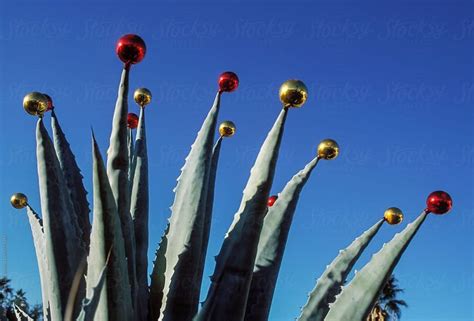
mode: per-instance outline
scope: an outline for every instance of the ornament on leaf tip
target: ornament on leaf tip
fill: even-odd
[[[144,57],[146,53],[146,45],[143,39],[137,35],[133,34],[128,34],[121,37],[118,41],[116,45],[116,52],[121,61],[122,61],[126,64],[135,64],[141,61]]]
[[[52,98],[47,94],[43,93],[43,95],[47,98],[48,102],[48,106],[46,111],[50,111],[50,110],[54,109]]]
[[[128,128],[132,129],[136,129],[138,127],[139,119],[138,115],[134,113],[128,113],[127,118],[127,124]]]
[[[152,94],[150,90],[146,88],[139,88],[135,90],[134,95],[134,99],[137,104],[141,107],[143,107],[147,105],[151,102],[152,96]]]
[[[48,99],[44,94],[37,92],[31,92],[24,97],[23,102],[23,107],[28,114],[38,116],[42,116],[48,109]]]
[[[428,197],[426,201],[427,206],[427,210],[432,213],[441,215],[446,213],[450,211],[452,207],[453,204],[451,196],[447,193],[443,191],[436,191],[431,193]]]
[[[268,207],[272,207],[276,201],[277,201],[278,197],[277,195],[272,195],[274,196],[270,196],[267,201],[267,205]]]
[[[387,223],[391,225],[395,225],[401,223],[403,219],[403,214],[402,212],[399,208],[395,207],[389,207],[384,213],[384,218]]]
[[[339,154],[339,146],[336,141],[335,141],[331,139],[324,139],[326,140],[322,140],[318,146],[317,150],[317,154],[319,158],[322,158],[327,160],[331,160],[336,158]]]
[[[300,107],[306,102],[308,94],[308,90],[306,86],[302,81],[298,80],[286,80],[281,86],[279,90],[279,97],[285,108],[288,107]]]
[[[223,121],[219,126],[219,134],[223,137],[230,137],[234,135],[236,130],[236,128],[235,124],[231,121]]]
[[[16,193],[12,195],[10,201],[12,206],[17,209],[21,209],[27,206],[28,204],[28,200],[26,195],[22,193]]]
[[[238,88],[239,82],[239,78],[234,72],[228,71],[223,73],[219,76],[218,83],[220,93],[221,92],[230,92],[234,91]]]

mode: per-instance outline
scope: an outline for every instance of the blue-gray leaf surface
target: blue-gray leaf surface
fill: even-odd
[[[396,234],[392,240],[384,245],[380,251],[372,256],[372,259],[358,272],[350,283],[344,287],[340,295],[336,296],[336,301],[330,305],[330,309],[325,319],[327,321],[366,320],[380,292],[390,276],[405,250],[426,218],[428,212],[423,212],[415,221],[411,223],[401,232]]]
[[[348,275],[362,253],[379,230],[385,220],[382,219],[356,239],[345,249],[341,250],[339,254],[327,268],[318,280],[316,285],[310,294],[307,302],[302,310],[301,315],[298,319],[300,321],[323,321],[329,310],[329,305],[335,301],[336,296],[340,293]]]
[[[310,162],[289,181],[279,195],[277,200],[272,207],[269,208],[265,217],[258,245],[256,260],[253,273],[245,317],[245,321],[267,321],[275,288],[282,260],[288,237],[289,232],[301,191],[308,180],[312,171],[317,165],[319,158],[317,157]]]
[[[201,259],[203,236],[203,227],[206,207],[207,191],[213,140],[220,103],[220,93],[218,93],[208,114],[187,157],[176,186],[174,203],[171,208],[172,213],[169,222],[170,226],[167,236],[167,247],[164,259],[166,263],[163,297],[160,320],[169,321],[190,321],[198,309],[200,288],[199,271],[199,265],[203,263]]]
[[[137,313],[140,321],[146,321],[148,317],[148,303],[149,299],[148,278],[148,231],[149,209],[148,171],[148,164],[146,140],[145,119],[145,108],[140,108],[140,114],[139,123],[137,128],[137,132],[133,164],[134,170],[132,171],[134,178],[132,179],[133,185],[131,196],[131,213],[134,225],[136,245],[136,265],[138,290],[137,303]]]
[[[165,254],[167,249],[168,243],[167,237],[169,230],[169,224],[168,224],[162,237],[155,255],[155,259],[153,263],[153,268],[151,276],[150,290],[149,309],[149,320],[158,320],[160,313],[164,292],[165,278],[166,263],[166,259]]]
[[[27,208],[27,213],[34,243],[35,250],[40,278],[41,289],[44,320],[49,320],[50,318],[48,306],[49,306],[48,281],[48,267],[45,249],[45,244],[43,228],[43,223],[41,219],[37,213],[28,205]]]
[[[82,309],[76,321],[92,321],[96,320],[105,321],[108,319],[103,319],[95,318],[96,312],[102,295],[106,295],[106,291],[104,287],[106,279],[107,271],[107,266],[108,262],[107,261],[99,275],[97,283],[90,289],[90,295],[88,298],[84,299],[82,305]],[[90,282],[94,281],[91,278],[89,281]]]
[[[129,68],[125,67],[122,72],[114,114],[113,118],[109,149],[107,153],[108,157],[107,162],[107,173],[112,191],[115,198],[122,227],[122,232],[124,237],[126,254],[128,266],[128,273],[130,280],[132,299],[133,304],[135,304],[137,291],[136,286],[135,240],[133,224],[130,212],[129,162],[128,145],[128,129],[127,125],[128,107],[128,96]]]
[[[227,234],[219,254],[216,258],[216,264],[215,271],[211,279],[212,283],[203,307],[194,320],[199,321],[216,321],[220,320],[233,321],[241,321],[244,317],[249,288],[260,234],[267,205],[267,201],[273,180],[280,145],[288,109],[283,109],[277,119],[264,142],[258,155],[243,193],[243,197],[239,209],[235,215],[234,220]]]
[[[72,205],[64,177],[51,140],[44,126],[41,117],[37,124],[36,136],[37,142],[37,161],[42,214],[45,243],[45,250],[49,268],[48,279],[48,286],[51,320],[61,320],[67,301],[73,278],[80,261],[85,254],[85,249],[81,247],[82,241],[79,228],[75,219]]]
[[[104,288],[100,291],[100,298],[96,313],[96,319],[103,321],[131,321],[134,317],[127,264],[125,246],[124,240],[115,200],[112,192],[101,155],[95,139],[93,139],[93,182],[94,190],[93,195],[94,201],[93,220],[87,276],[91,283],[88,282],[88,298],[92,297],[94,282],[99,279],[103,269],[107,261],[107,254],[110,250],[110,259],[107,270],[107,275]]]
[[[78,225],[80,229],[83,242],[83,247],[87,249],[89,245],[91,228],[89,216],[89,204],[87,200],[87,193],[83,184],[83,177],[79,168],[76,162],[75,157],[60,125],[54,110],[52,110],[51,125],[53,132],[53,139],[56,152],[67,185],[74,210],[74,214]]]

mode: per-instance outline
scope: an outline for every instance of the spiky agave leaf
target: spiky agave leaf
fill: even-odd
[[[136,264],[138,292],[137,299],[137,312],[139,316],[139,321],[146,321],[148,314],[149,291],[148,286],[148,231],[149,209],[148,172],[148,162],[146,141],[145,120],[145,108],[141,108],[139,122],[137,130],[134,158],[134,170],[131,172],[134,174],[132,191],[131,196],[131,213],[134,225],[136,245]]]
[[[44,126],[41,117],[37,124],[36,136],[37,142],[37,159],[39,183],[45,243],[45,250],[49,269],[48,282],[48,287],[51,317],[52,320],[60,320],[63,314],[74,275],[75,270],[85,253],[85,249],[81,246],[82,242],[79,228],[73,214],[73,210],[66,183],[50,138]]]
[[[134,161],[135,155],[134,147],[135,149],[134,142],[133,131],[130,127],[128,130],[128,136],[127,136],[129,159],[129,169],[128,174],[129,182],[130,194],[131,194],[133,186],[133,180],[134,176],[135,166]]]
[[[209,176],[207,197],[205,214],[203,230],[203,239],[201,251],[201,262],[198,267],[200,270],[198,279],[202,281],[203,274],[209,241],[212,218],[213,205],[214,199],[214,192],[217,172],[219,157],[223,138],[221,135],[215,144],[213,148]]]
[[[43,309],[43,315],[45,320],[50,320],[49,310],[48,308],[49,304],[48,283],[48,265],[45,250],[45,242],[43,228],[43,223],[41,219],[37,213],[28,205],[27,208],[27,215],[28,217],[33,239],[37,261],[40,278],[41,290]]]
[[[92,321],[96,320],[95,317],[96,313],[101,297],[104,292],[103,290],[106,281],[107,273],[107,268],[110,257],[110,250],[106,262],[101,271],[96,282],[95,286],[91,287],[89,296],[83,300],[82,309],[79,315],[75,321]],[[98,320],[102,320],[106,321],[108,319],[97,319]],[[93,282],[90,279],[89,282]]]
[[[135,238],[133,224],[130,211],[129,165],[127,124],[128,106],[127,98],[128,100],[129,67],[125,67],[122,72],[113,119],[109,148],[107,152],[108,157],[107,162],[107,173],[110,183],[111,189],[115,198],[120,219],[125,246],[128,268],[128,273],[130,280],[132,299],[134,306],[136,302],[136,274],[135,251]]]
[[[341,289],[345,282],[348,275],[364,250],[379,230],[384,221],[383,218],[357,238],[345,249],[341,250],[339,254],[326,269],[318,280],[316,285],[310,294],[307,302],[302,309],[299,321],[323,321],[329,310],[329,305],[335,301],[336,296],[340,293]]]
[[[14,311],[17,321],[34,321],[33,318],[32,318],[25,312],[16,304],[14,304],[13,307]]]
[[[384,245],[378,253],[374,254],[371,260],[356,274],[354,278],[348,285],[344,287],[340,295],[337,296],[334,304],[331,304],[329,312],[324,320],[329,321],[362,320],[366,319],[377,299],[378,295],[389,278],[402,255],[428,215],[428,211],[424,211],[415,221],[411,223],[401,232],[396,234],[392,240]]]
[[[280,145],[287,113],[286,107],[281,112],[263,144],[251,171],[249,179],[243,193],[243,197],[239,209],[235,215],[234,220],[226,236],[219,254],[216,258],[216,265],[214,273],[211,279],[212,283],[202,309],[194,319],[196,321],[213,321],[217,320],[236,321],[243,320],[258,243],[266,208],[266,204],[272,183]]]
[[[107,251],[110,251],[110,262],[108,263],[107,276],[105,281],[105,285],[100,293],[100,298],[96,313],[96,319],[103,321],[130,321],[134,318],[126,256],[125,243],[122,231],[115,200],[111,189],[104,165],[97,143],[93,136],[93,182],[94,190],[93,194],[94,202],[94,214],[91,237],[90,252],[88,258],[88,280],[99,280],[103,268],[106,264]],[[92,288],[95,284],[88,283],[88,297],[91,297]]]
[[[319,158],[317,157],[310,162],[289,181],[279,195],[278,199],[273,206],[269,208],[265,217],[258,245],[257,254],[247,304],[246,314],[244,320],[249,321],[267,321],[275,288],[289,232],[300,194],[303,188],[310,176],[312,171],[317,165]]]
[[[77,223],[80,229],[83,242],[83,247],[87,249],[90,241],[90,232],[91,226],[89,216],[90,211],[87,199],[87,193],[83,184],[83,177],[79,168],[76,162],[75,157],[65,136],[54,110],[52,110],[51,126],[53,131],[53,139],[56,153],[69,191],[70,197],[72,202]]]
[[[201,280],[199,280],[199,265],[203,263],[201,259],[203,236],[203,226],[206,206],[207,188],[213,141],[220,104],[220,91],[216,96],[212,107],[206,117],[182,169],[175,191],[175,198],[171,209],[172,213],[169,222],[170,226],[168,234],[166,235],[168,244],[165,255],[166,262],[164,292],[160,315],[160,320],[189,321],[196,313],[198,306]]]
[[[158,320],[160,315],[161,305],[163,299],[164,291],[165,279],[166,261],[165,254],[167,249],[168,243],[167,237],[169,230],[170,225],[168,223],[157,250],[155,256],[155,260],[153,266],[153,270],[151,276],[150,290],[149,309],[149,320]]]

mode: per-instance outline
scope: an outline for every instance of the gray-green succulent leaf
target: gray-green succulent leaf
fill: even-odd
[[[257,254],[247,304],[245,319],[247,321],[264,321],[268,320],[271,304],[290,229],[300,194],[302,190],[320,159],[317,157],[311,161],[288,182],[278,197],[277,201],[270,207],[264,219],[263,227],[261,232],[257,250]]]
[[[373,255],[371,260],[356,274],[351,282],[343,288],[342,292],[336,297],[336,301],[330,305],[330,309],[325,319],[327,321],[364,320],[366,319],[375,303],[380,292],[395,268],[402,255],[428,215],[428,212],[424,211],[415,221],[411,223],[401,232],[396,234],[391,241],[385,244],[380,251]]]
[[[134,315],[126,255],[126,248],[119,215],[116,204],[103,161],[97,143],[93,137],[93,196],[94,202],[92,230],[87,274],[88,280],[88,298],[92,297],[93,288],[96,280],[100,280],[100,276],[107,261],[107,254],[110,250],[110,257],[104,286],[100,292],[100,298],[96,311],[96,320],[107,321],[133,321]]]
[[[195,314],[198,308],[201,282],[199,266],[205,262],[201,257],[203,240],[203,226],[205,218],[206,205],[213,140],[215,134],[217,118],[219,112],[221,94],[218,93],[210,110],[200,129],[182,168],[175,191],[175,198],[171,210],[171,216],[169,220],[169,230],[166,235],[167,245],[164,260],[166,265],[161,310],[159,320],[168,321],[190,321]]]
[[[350,272],[362,253],[379,230],[384,222],[383,218],[357,238],[345,249],[340,251],[338,255],[326,269],[318,280],[316,285],[309,295],[307,303],[302,309],[299,321],[323,321],[329,310],[329,304],[333,303],[336,297],[340,292]]]
[[[267,207],[267,201],[272,184],[285,122],[288,110],[283,109],[266,138],[261,148],[254,165],[251,170],[249,179],[245,188],[239,209],[235,215],[234,220],[225,238],[219,254],[216,258],[216,265],[214,273],[211,279],[212,283],[202,308],[194,319],[196,321],[212,321],[216,320],[237,321],[243,321],[257,249],[260,234]]]

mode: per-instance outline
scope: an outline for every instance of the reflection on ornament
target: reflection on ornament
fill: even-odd
[[[49,111],[53,109],[54,108],[52,98],[47,94],[43,93],[43,95],[47,98],[48,102],[48,106],[46,111]]]
[[[225,121],[221,123],[219,127],[219,134],[223,137],[230,137],[234,135],[236,130],[236,126],[235,125],[232,121]]]
[[[27,206],[28,202],[27,196],[25,194],[21,193],[16,193],[12,195],[10,201],[12,206],[17,209],[21,209]]]
[[[132,129],[136,129],[138,127],[139,119],[138,115],[134,113],[128,113],[127,118],[127,124],[128,128]]]
[[[24,97],[23,102],[23,106],[26,112],[31,115],[40,116],[44,114],[44,112],[48,110],[48,100],[46,96],[41,93],[37,92],[31,92]]]
[[[403,219],[403,214],[401,210],[399,208],[395,207],[389,207],[384,213],[384,217],[385,221],[389,224],[394,225],[401,223]]]
[[[285,108],[288,107],[300,107],[306,102],[308,94],[308,90],[306,86],[302,81],[298,80],[288,80],[281,85],[279,92],[279,97]]]
[[[152,96],[151,92],[149,89],[145,88],[139,88],[135,90],[134,95],[134,99],[137,104],[142,107],[143,107],[147,105],[151,102]]]
[[[274,196],[270,196],[267,201],[267,205],[268,207],[272,207],[278,198],[278,196],[276,195],[272,195]]]
[[[231,92],[237,89],[237,88],[239,84],[239,78],[234,72],[228,71],[223,73],[219,76],[218,84],[220,93],[221,92]]]
[[[339,152],[339,146],[336,141],[335,141],[331,139],[324,139],[326,140],[322,140],[318,146],[317,150],[317,154],[319,158],[324,158],[322,159],[330,160],[334,159],[338,156]]]
[[[435,214],[444,214],[450,211],[452,207],[453,204],[451,196],[447,193],[443,191],[436,191],[431,193],[428,197],[426,202],[428,211]]]
[[[122,61],[126,64],[135,64],[139,62],[144,58],[146,51],[146,45],[142,38],[137,35],[132,34],[128,34],[121,37],[118,41],[116,47],[116,52],[121,61]]]

